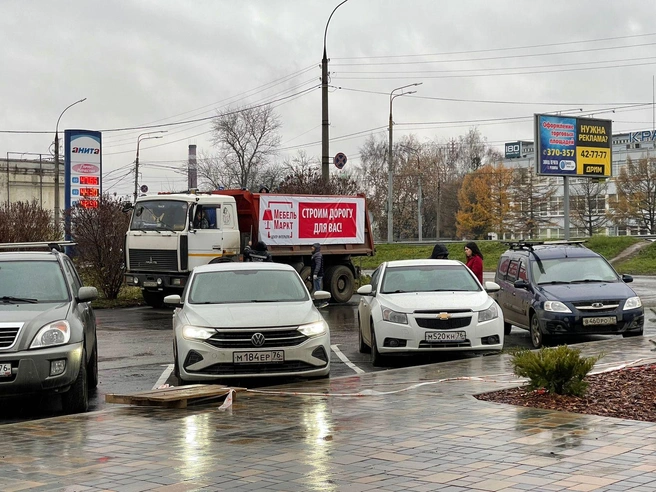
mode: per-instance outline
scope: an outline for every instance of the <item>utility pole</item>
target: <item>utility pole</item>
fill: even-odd
[[[166,131],[157,131],[153,132],[149,132],[141,134],[138,137],[136,153],[135,164],[135,169],[134,192],[134,200],[135,204],[138,196],[139,186],[138,188],[139,165],[139,148],[141,140],[161,138],[163,137],[161,135],[157,136],[151,136],[157,134],[166,133]]]
[[[327,29],[331,19],[336,10],[348,0],[344,0],[336,6],[329,17],[325,27],[323,47],[323,54],[321,66],[322,70],[321,80],[322,100],[322,181],[326,184],[329,180],[330,159],[329,140],[329,120],[328,97],[328,62],[326,46]]]
[[[55,149],[54,150],[54,161],[55,166],[54,173],[54,218],[55,230],[59,232],[60,218],[60,197],[59,188],[60,176],[59,153],[59,148],[58,125],[64,113],[71,107],[86,100],[86,97],[67,106],[61,113],[57,121],[54,142]]]
[[[411,91],[394,94],[396,90],[401,90],[409,87],[421,85],[423,83],[415,83],[393,89],[390,93],[389,125],[388,130],[389,135],[388,152],[388,186],[387,209],[387,241],[390,245],[393,241],[393,174],[394,170],[393,159],[393,126],[392,105],[394,98],[415,93],[417,91]]]

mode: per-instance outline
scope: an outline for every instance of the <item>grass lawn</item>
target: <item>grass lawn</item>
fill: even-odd
[[[393,244],[382,243],[376,245],[376,254],[371,257],[354,257],[353,262],[364,270],[374,270],[381,262],[394,260],[428,258],[432,251],[434,244],[426,245],[418,245],[397,243]],[[656,275],[656,244],[652,244],[640,251],[636,256],[615,265],[618,272],[640,275]],[[585,240],[585,246],[603,256],[609,260],[615,257],[625,249],[642,240],[634,237],[618,237],[596,236]],[[501,254],[508,249],[507,244],[499,241],[488,241],[476,241],[484,257],[484,270],[490,272],[495,271]],[[449,251],[449,258],[465,262],[464,247],[466,241],[459,242],[443,242]]]

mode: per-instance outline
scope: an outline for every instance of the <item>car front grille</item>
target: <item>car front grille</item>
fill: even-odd
[[[254,374],[287,373],[309,371],[314,369],[318,369],[322,366],[314,366],[305,362],[299,361],[287,361],[289,362],[275,363],[251,364],[237,364],[225,363],[215,364],[199,370],[192,371],[193,373],[214,375],[218,376],[225,375]]]
[[[445,342],[446,341],[435,342],[419,341],[419,348],[444,348],[467,347],[471,347],[471,343],[468,339],[463,341]]]
[[[134,271],[138,270],[149,271],[178,271],[177,251],[173,250],[129,249],[129,268]]]
[[[572,303],[579,311],[592,314],[593,313],[597,313],[601,314],[606,313],[611,313],[615,312],[620,305],[622,301],[615,299],[611,300],[605,299],[607,300],[598,300],[578,301]]]
[[[419,327],[423,328],[432,329],[447,330],[466,327],[470,325],[471,321],[471,316],[465,317],[444,319],[434,318],[415,318]]]
[[[16,340],[23,323],[16,324],[14,323],[0,323],[0,350],[5,349],[11,348],[14,344]]]
[[[255,330],[251,329],[249,330],[222,330],[205,341],[216,348],[255,348],[260,349],[265,348],[298,346],[309,338],[295,329],[267,329]],[[264,344],[255,346],[251,338],[257,333],[261,333],[264,337]]]

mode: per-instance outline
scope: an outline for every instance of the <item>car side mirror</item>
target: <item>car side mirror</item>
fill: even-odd
[[[178,307],[182,305],[183,304],[180,295],[174,294],[166,296],[165,296],[163,300],[164,304]]]
[[[632,276],[627,274],[623,274],[622,277],[623,282],[628,283],[629,283],[633,282],[633,278]]]
[[[98,292],[96,287],[87,286],[89,287],[80,287],[77,296],[77,302],[87,302],[92,301],[98,298]]]
[[[486,292],[490,293],[491,292],[496,292],[500,290],[500,285],[495,282],[490,281],[486,281],[484,285]]]
[[[371,295],[373,290],[373,288],[371,284],[368,284],[358,288],[357,293],[361,295]]]
[[[318,300],[326,300],[330,299],[331,295],[330,292],[322,290],[318,290],[313,293],[313,299]]]
[[[530,288],[530,284],[524,280],[522,279],[518,279],[513,284],[515,288],[526,289]]]

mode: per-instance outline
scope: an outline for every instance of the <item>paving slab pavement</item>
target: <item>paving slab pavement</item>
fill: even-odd
[[[231,409],[220,411],[217,403],[183,409],[142,408],[119,405],[97,412],[0,426],[0,491],[147,491],[173,492],[192,491],[446,491],[656,491],[656,424],[498,404],[476,400],[472,395],[520,384],[510,371],[510,355],[503,354],[334,379],[293,384],[237,394]],[[598,368],[655,362],[656,354],[648,337],[578,343],[584,355],[606,353]]]

